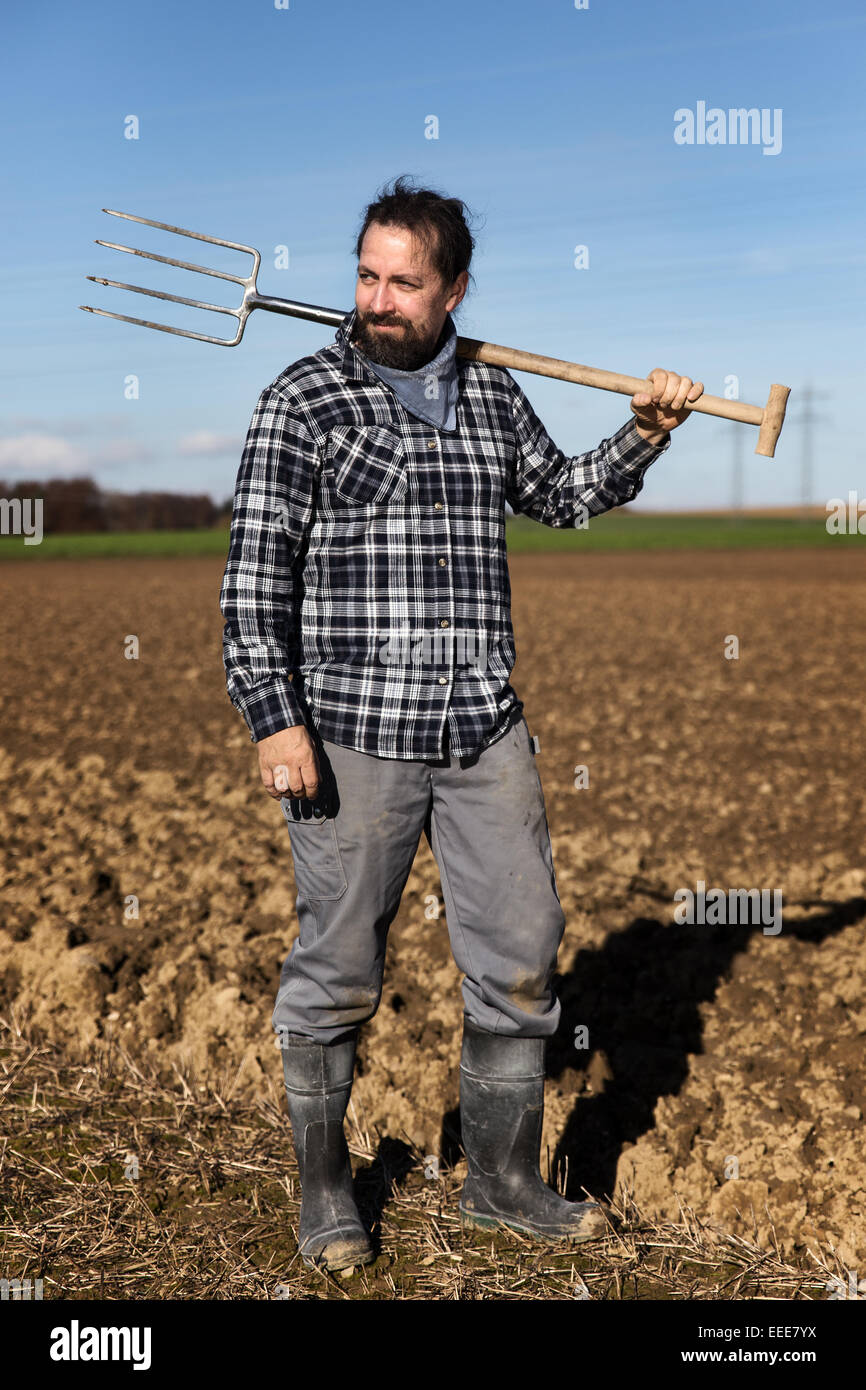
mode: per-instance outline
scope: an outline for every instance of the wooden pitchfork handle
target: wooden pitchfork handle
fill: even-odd
[[[529,372],[630,396],[653,388],[650,381],[482,341],[458,337],[457,352],[459,356],[514,370]],[[783,424],[790,387],[773,383],[765,408],[702,393],[696,402],[686,402],[682,408],[689,411],[703,413],[759,426],[759,435],[755,453],[772,459]]]
[[[97,245],[232,282],[244,288],[242,302],[236,307],[221,306],[97,276],[86,277],[96,283],[236,318],[239,327],[231,339],[196,332],[84,305],[80,309],[141,326],[228,347],[239,345],[249,313],[260,309],[337,326],[347,317],[345,312],[258,293],[257,276],[262,257],[256,248],[116,210],[102,209],[110,215],[157,228],[178,235],[242,252],[252,257],[252,269],[246,277],[97,238]],[[457,355],[511,369],[533,373],[631,396],[652,389],[649,379],[639,379],[473,339],[457,337]],[[765,408],[703,394],[695,403],[687,402],[682,408],[760,426],[756,454],[772,458],[782,427],[790,388],[773,383]]]

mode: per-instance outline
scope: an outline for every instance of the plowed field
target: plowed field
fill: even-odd
[[[866,592],[863,554],[850,551],[513,556],[511,567],[519,658],[513,680],[537,736],[560,896],[569,922],[559,958],[562,1029],[549,1050],[545,1145],[568,1174],[570,1195],[611,1193],[624,1182],[646,1211],[676,1218],[679,1199],[729,1229],[767,1239],[771,1221],[786,1252],[828,1239],[851,1268],[866,1269],[863,1112],[866,1107],[866,876],[863,850],[866,791]],[[63,1050],[112,1036],[166,1064],[182,1058],[203,1075],[237,1073],[237,1091],[279,1090],[282,1072],[269,1021],[281,965],[296,930],[291,855],[282,811],[260,788],[253,744],[225,694],[218,599],[222,562],[195,558],[4,564],[0,827],[5,848],[0,964],[0,1014],[13,1007]],[[461,998],[443,917],[426,917],[429,894],[442,900],[436,863],[423,840],[391,937],[382,1008],[362,1032],[354,1105],[368,1127],[448,1157],[458,1093]],[[674,893],[708,887],[781,890],[782,931],[769,935],[759,923],[677,924]],[[124,659],[127,635],[139,637],[139,659]],[[588,768],[589,787],[575,787],[576,767]],[[739,659],[725,659],[731,635],[739,638]],[[578,1026],[588,1028],[588,1047],[573,1046]]]

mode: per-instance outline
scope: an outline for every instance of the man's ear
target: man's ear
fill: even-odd
[[[449,298],[446,302],[446,307],[449,313],[461,302],[464,297],[468,287],[469,277],[467,271],[463,271],[456,279]]]

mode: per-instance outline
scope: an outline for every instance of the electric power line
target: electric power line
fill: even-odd
[[[801,416],[790,423],[802,427],[801,484],[801,509],[805,515],[814,503],[813,489],[814,485],[813,452],[814,444],[813,425],[829,421],[830,417],[814,409],[814,403],[820,398],[829,399],[830,393],[817,390],[812,385],[807,385],[799,392],[798,401],[802,408]]]

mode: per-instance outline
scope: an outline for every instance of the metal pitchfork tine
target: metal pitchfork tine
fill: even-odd
[[[247,319],[253,310],[259,308],[338,327],[346,313],[258,294],[256,280],[261,260],[259,251],[253,247],[126,213],[104,208],[106,213],[173,233],[248,254],[254,259],[250,276],[244,277],[97,238],[96,244],[159,262],[235,283],[244,287],[242,302],[238,308],[230,308],[97,276],[86,276],[88,280],[104,285],[140,293],[152,297],[232,316],[238,320],[237,332],[233,338],[213,336],[84,305],[78,307],[88,312],[157,330],[229,347],[236,346],[242,339]]]
[[[176,234],[248,254],[253,258],[252,272],[244,277],[97,238],[96,244],[241,285],[244,291],[241,305],[234,309],[96,276],[85,277],[93,282],[192,307],[229,315],[238,320],[237,334],[231,339],[213,336],[83,305],[82,310],[133,324],[231,348],[240,343],[249,314],[259,308],[336,327],[348,316],[346,312],[259,294],[255,283],[261,260],[259,251],[251,246],[195,232],[169,224],[105,208],[106,213]],[[646,380],[482,341],[458,336],[456,350],[459,356],[510,369],[533,373],[630,396],[645,391],[653,384]],[[695,402],[687,402],[684,409],[759,426],[756,454],[772,458],[783,425],[790,387],[773,383],[765,408],[704,394]]]

